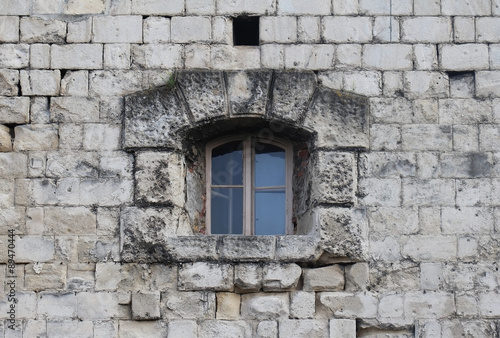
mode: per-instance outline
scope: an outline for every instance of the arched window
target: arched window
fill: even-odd
[[[209,143],[206,150],[207,162],[207,229],[210,234],[263,235],[281,235],[293,233],[292,214],[292,145],[281,140],[259,138],[245,135],[241,135],[217,140]]]

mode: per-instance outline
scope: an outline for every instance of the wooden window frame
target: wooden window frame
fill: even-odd
[[[243,235],[248,236],[254,235],[255,225],[254,227],[255,217],[254,185],[255,155],[255,142],[265,143],[277,146],[285,150],[285,215],[286,219],[285,230],[286,235],[293,234],[292,209],[293,196],[292,189],[293,159],[293,145],[289,142],[274,138],[265,138],[247,134],[241,134],[217,139],[206,144],[206,228],[207,234],[211,234],[211,200],[212,178],[212,150],[217,147],[230,142],[239,141],[243,141]],[[227,234],[230,235],[240,235],[238,234]]]

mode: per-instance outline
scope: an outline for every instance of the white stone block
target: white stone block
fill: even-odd
[[[500,45],[498,44],[491,44],[489,49],[490,55],[490,69],[495,70],[496,70],[500,69]]]
[[[318,43],[320,40],[320,18],[318,17],[306,16],[302,16],[298,18],[297,26],[298,41],[302,43]]]
[[[199,290],[207,290],[230,291],[233,289],[233,267],[229,265],[225,264],[198,262],[196,263],[191,263],[185,264],[179,268],[178,288],[182,291]]]
[[[260,46],[261,52],[261,63],[263,68],[278,69],[284,69],[284,49],[283,45],[279,44],[266,44]]]
[[[25,236],[16,240],[16,254],[17,262],[44,262],[52,260],[54,256],[54,242],[53,237],[45,236]]]
[[[438,64],[437,55],[437,51],[435,45],[428,44],[424,45],[422,44],[414,45],[415,65],[415,70],[432,70],[437,68]]]
[[[0,42],[19,42],[19,17],[15,16],[0,16]]]
[[[131,53],[129,44],[104,44],[104,68],[109,69],[129,69],[130,67]]]
[[[420,285],[422,290],[438,290],[443,280],[441,263],[420,263]]]
[[[0,125],[0,152],[11,152],[12,150],[12,139],[10,133],[10,128],[7,127],[3,125]]]
[[[168,330],[168,338],[174,338],[178,337],[189,338],[198,338],[198,326],[196,321],[186,320],[175,320],[173,321],[169,321]]]
[[[0,44],[0,68],[12,68],[16,69],[23,68],[27,68],[29,64],[29,44]]]
[[[335,16],[331,17],[327,17],[323,18],[323,38],[328,42],[342,43],[347,42],[369,42],[372,38],[372,20],[368,17],[360,17]]]
[[[447,261],[456,259],[457,253],[457,239],[453,236],[412,236],[403,246],[403,255],[418,261]]]
[[[285,68],[290,69],[306,69],[310,70],[325,69],[331,69],[334,63],[334,55],[335,49],[334,45],[324,44],[318,45],[292,45],[284,47],[285,61]]]
[[[172,42],[178,43],[201,42],[209,42],[211,38],[211,22],[209,18],[205,17],[197,17],[191,16],[189,17],[173,17],[171,20],[171,36]]]
[[[29,120],[30,98],[26,97],[0,97],[0,123],[7,124],[11,123],[18,124],[22,124],[27,123]]]
[[[156,17],[152,16],[145,19],[143,23],[143,27],[144,43],[166,43],[170,42],[170,24],[171,20],[169,18],[161,17]]]
[[[462,207],[458,209],[454,208],[442,208],[442,224],[443,234],[487,234],[493,231],[493,216],[490,209],[482,207]]]
[[[22,0],[13,2],[9,0],[0,0],[0,12],[4,15],[28,15],[30,14],[31,6],[31,1],[29,0]]]
[[[103,96],[107,97],[112,96],[122,96],[142,90],[144,85],[141,72],[133,70],[116,70],[112,71],[95,71],[90,74],[89,84],[90,94],[97,96]]]
[[[210,68],[210,46],[203,44],[192,44],[190,45],[186,45],[184,49],[185,61],[185,68],[202,69],[206,69]]]
[[[252,337],[252,328],[250,323],[242,320],[236,321],[225,321],[207,320],[202,322],[199,327],[199,338],[210,338],[214,337],[223,338],[228,338],[237,337],[248,338]]]
[[[478,42],[500,42],[500,17],[483,17],[476,19],[476,33]]]
[[[287,293],[251,293],[242,295],[241,300],[241,317],[249,319],[268,319],[289,318],[289,297]]]
[[[99,44],[72,44],[68,45],[52,45],[51,50],[51,67],[58,69],[98,69],[102,68],[103,62],[102,58],[103,50],[103,45]]]
[[[409,18],[403,19],[402,24],[402,40],[405,41],[415,43],[443,43],[452,41],[452,24],[450,18],[440,17],[413,17]]]
[[[114,43],[142,43],[142,17],[136,15],[134,16],[105,16],[101,17],[97,16],[93,18],[93,42]]]
[[[462,15],[463,16],[476,16],[491,15],[491,0],[478,0],[474,1],[462,0],[441,0],[442,13],[443,15],[458,16]]]
[[[412,69],[413,65],[412,54],[412,45],[384,44],[376,44],[374,45],[365,45],[363,48],[363,65],[368,68],[383,70],[407,70]]]
[[[173,16],[183,14],[184,10],[184,1],[175,1],[153,0],[132,0],[131,9],[132,14],[149,15],[158,15]]]
[[[65,75],[61,82],[61,96],[81,96],[83,97],[88,95],[88,71],[68,71]]]
[[[255,69],[260,68],[260,51],[259,47],[247,46],[236,47],[223,45],[212,45],[211,52],[211,64],[214,69],[234,70],[239,69]]]
[[[468,42],[474,42],[476,37],[476,26],[475,21],[473,17],[454,17],[454,41],[459,43]]]
[[[264,266],[263,271],[263,287],[264,291],[281,291],[285,289],[291,289],[295,288],[302,273],[302,269],[296,264],[280,264],[277,263]]]
[[[303,337],[313,337],[324,338],[328,337],[328,321],[319,319],[313,320],[314,319],[291,320],[286,319],[279,322],[279,329],[280,337],[300,338]]]
[[[105,11],[106,7],[106,0],[89,0],[85,1],[73,0],[69,0],[65,1],[64,8],[64,14],[73,15],[101,14]]]
[[[88,150],[114,150],[118,149],[120,145],[121,135],[121,125],[97,124],[85,124],[84,129],[83,149]]]
[[[222,44],[232,44],[233,40],[232,21],[230,18],[217,16],[212,19],[212,42]]]
[[[381,94],[382,90],[382,83],[381,76],[380,72],[362,71],[364,72],[360,72],[348,73],[344,74],[344,90],[366,96],[377,96]]]
[[[330,319],[330,338],[356,338],[356,321],[349,319]]]
[[[361,65],[361,45],[357,44],[341,44],[337,45],[336,54],[336,58],[335,63],[337,68],[343,69],[344,68],[359,68]]]
[[[443,69],[456,71],[467,70],[475,70],[488,69],[489,65],[488,50],[488,46],[485,44],[464,44],[462,45],[442,45],[440,52],[440,64]]]
[[[480,97],[500,97],[500,71],[483,71],[481,72],[476,72],[476,95]]]
[[[46,70],[32,70],[28,71],[22,70],[20,74],[20,78],[21,84],[22,94],[28,96],[55,96],[59,95],[60,89],[60,81],[61,79],[59,70],[52,71]]]
[[[23,17],[20,22],[21,41],[31,43],[37,42],[54,43],[63,43],[66,36],[66,24],[64,21],[54,20],[46,20],[39,18],[33,18]]]
[[[424,98],[447,97],[449,94],[449,80],[447,75],[443,73],[419,71],[412,71],[410,72],[405,72],[404,78],[405,88],[405,93],[411,98]]]
[[[290,293],[290,317],[293,318],[304,319],[313,318],[315,314],[315,293],[313,292],[298,291]]]
[[[183,64],[182,55],[182,45],[176,44],[175,45],[171,44],[168,45],[164,44],[145,44],[143,45],[136,45],[132,46],[132,62],[140,65],[146,68],[160,68],[164,69],[181,68]]]
[[[290,0],[278,2],[278,15],[328,15],[332,13],[332,4],[330,0],[319,0],[312,2],[305,2],[301,0]]]
[[[348,318],[353,319],[361,317],[373,318],[376,317],[378,302],[376,294],[365,291],[361,293],[333,292],[325,292],[319,293],[319,302],[331,310],[336,318]]]
[[[412,292],[406,293],[405,297],[404,306],[405,316],[411,318],[431,318],[431,319],[447,317],[451,315],[455,312],[454,295],[449,293],[441,292],[425,292]]]
[[[278,335],[278,323],[275,321],[266,321],[262,320],[264,321],[259,321],[259,323],[257,326],[256,334],[255,338],[276,338]]]
[[[70,22],[68,23],[68,27],[67,42],[76,43],[87,43],[91,41],[92,18],[88,18],[80,21]]]
[[[400,202],[401,186],[400,179],[391,179],[368,178],[359,181],[359,190],[363,193],[363,197],[359,200],[362,205],[375,206],[399,206]]]
[[[30,61],[30,67],[37,69],[50,69],[50,50],[51,48],[49,44],[31,44]]]
[[[356,15],[358,14],[359,6],[358,1],[333,0],[333,14],[336,15]]]
[[[375,41],[386,42],[396,42],[400,40],[400,24],[398,20],[391,16],[383,16],[379,17],[376,17],[374,22],[373,31],[373,37]]]
[[[0,70],[0,96],[17,96],[19,92],[18,88],[19,82],[19,71],[15,70]]]
[[[264,43],[274,42],[275,43],[289,43],[297,41],[297,19],[294,17],[283,16],[285,17],[262,17],[260,20],[260,40]]]
[[[217,0],[217,13],[220,15],[232,15],[240,13],[251,14],[271,15],[276,13],[276,1],[274,0]]]
[[[478,151],[479,147],[478,138],[479,140],[479,132],[477,126],[463,125],[455,125],[453,129],[453,143],[454,145],[453,150],[466,152],[469,151]],[[473,195],[466,199],[468,201],[474,201]],[[457,204],[458,202],[458,195],[457,197]]]
[[[99,119],[99,103],[96,99],[84,97],[60,97],[51,99],[50,112],[51,122],[97,122]]]
[[[57,128],[53,125],[26,125],[16,126],[15,129],[16,136],[14,140],[14,151],[31,150],[48,150],[57,149],[58,145],[58,137]]]
[[[418,1],[414,1],[414,11],[415,15],[428,15],[430,16],[439,15],[441,12],[440,0],[420,0]]]
[[[215,15],[215,0],[186,0],[186,14],[189,15]]]

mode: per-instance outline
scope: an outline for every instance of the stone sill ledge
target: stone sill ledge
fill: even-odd
[[[202,235],[198,236],[185,236],[167,237],[163,240],[148,243],[143,242],[132,245],[122,244],[122,262],[167,263],[206,261],[229,262],[269,262],[273,261],[286,262],[314,262],[321,258],[322,251],[319,239],[311,235],[258,236],[218,235]]]

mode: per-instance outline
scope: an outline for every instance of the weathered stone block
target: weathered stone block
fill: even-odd
[[[161,68],[165,69],[180,68],[182,67],[182,49],[180,45],[154,44],[146,44],[142,45],[133,45],[131,51],[133,63],[145,68]],[[165,76],[162,85],[168,81],[168,76]]]
[[[271,69],[284,69],[284,45],[278,44],[266,44],[260,46],[261,52],[261,67]]]
[[[226,45],[212,45],[211,50],[211,64],[213,69],[228,70],[251,69],[257,69],[261,68],[260,57],[260,48],[253,46],[237,46],[237,47]]]
[[[314,216],[318,223],[318,228],[320,232],[321,240],[320,244],[323,249],[337,257],[361,258],[366,255],[366,246],[367,226],[364,211],[356,209],[353,210],[340,208],[320,208],[315,210]]]
[[[452,26],[451,19],[446,17],[416,17],[412,18],[403,19],[402,28],[403,41],[425,43],[440,43],[452,41]]]
[[[211,35],[211,20],[207,17],[194,16],[190,16],[178,17],[176,16],[171,19],[171,36],[172,42],[177,43],[202,42],[209,42]]]
[[[315,45],[290,45],[284,47],[284,64],[286,69],[304,69],[308,70],[327,69],[333,68],[335,48],[333,45],[323,44],[319,44]]]
[[[87,18],[82,20],[73,22],[68,22],[68,30],[66,40],[67,42],[76,43],[86,43],[90,42],[91,38],[92,28],[92,18]]]
[[[481,101],[470,99],[461,99],[456,98],[452,99],[439,100],[439,119],[441,124],[468,124],[487,123],[491,122],[493,117],[492,111],[491,102],[487,101]]]
[[[88,71],[68,71],[65,75],[61,81],[61,96],[79,96],[84,97],[88,95]]]
[[[298,291],[290,293],[290,317],[293,318],[304,319],[313,318],[315,314],[315,293],[313,292]]]
[[[289,235],[291,236],[280,236],[277,238],[276,251],[276,258],[282,261],[291,261],[295,262],[300,261],[312,261],[316,260],[319,256],[321,252],[319,247],[317,238],[313,236]]]
[[[10,179],[0,179],[0,206],[1,208],[5,208],[14,207],[14,180]]]
[[[365,98],[355,95],[336,93],[330,90],[320,89],[313,99],[313,102],[306,116],[304,123],[305,127],[314,130],[318,133],[316,146],[321,148],[326,147],[332,149],[332,148],[357,147],[364,148],[368,147],[368,103]]]
[[[98,150],[103,151],[116,150],[120,148],[121,134],[121,125],[113,124],[91,124],[89,123],[84,125],[83,146],[84,150]]]
[[[288,318],[289,314],[289,297],[287,293],[253,293],[249,294],[241,295],[241,315],[243,318],[254,319],[269,319]]]
[[[444,15],[448,15],[452,16],[459,15],[479,16],[491,14],[491,8],[489,0],[480,0],[472,2],[467,1],[463,0],[441,0],[442,14]]]
[[[0,125],[0,152],[11,152],[12,150],[12,138],[10,132],[10,128],[7,127],[3,125]]]
[[[362,177],[410,177],[416,175],[416,159],[413,153],[381,153],[374,152],[367,154],[360,155],[359,166]]]
[[[493,158],[486,153],[474,152],[468,153],[444,153],[441,155],[440,172],[442,177],[447,178],[474,178],[487,177],[491,176],[493,165]],[[483,146],[483,149],[485,150],[489,147]]]
[[[216,301],[214,292],[182,292],[170,291],[167,293],[162,293],[161,302],[161,312],[163,317],[169,319],[190,319],[199,320],[215,318],[216,310]]]
[[[152,337],[167,337],[168,329],[167,323],[159,320],[155,321],[146,321],[120,320],[118,326],[118,337],[128,338],[145,337],[143,336]]]
[[[108,319],[113,318],[117,319],[122,318],[130,318],[130,306],[120,304],[119,297],[117,293],[97,292],[81,292],[77,294],[77,304],[78,318],[81,320],[85,320]]]
[[[400,41],[400,21],[388,16],[379,16],[375,18],[373,25],[373,39],[378,42],[391,42]]]
[[[15,137],[13,146],[15,151],[32,150],[52,150],[58,148],[58,129],[53,125],[24,125],[20,126],[16,126],[14,130],[16,137]]]
[[[412,49],[411,45],[385,44],[368,44],[363,47],[363,65],[369,69],[388,70],[411,70],[413,65],[412,58]]]
[[[19,72],[16,70],[0,70],[0,95],[7,96],[17,96],[19,91],[18,89],[19,79]],[[0,29],[1,32],[1,26]]]
[[[404,310],[404,302],[402,294],[394,293],[396,294],[390,294],[381,296],[379,306],[379,316],[383,318],[397,318],[403,316]]]
[[[261,41],[267,43],[271,42],[282,43],[289,43],[297,41],[297,21],[295,17],[279,16],[277,17],[263,17],[260,21],[260,35],[259,37]]]
[[[69,45],[51,45],[51,68],[76,69],[101,69],[103,66],[103,45],[99,44],[73,44]]]
[[[489,66],[488,61],[488,48],[486,44],[462,44],[460,45],[443,45],[440,47],[439,60],[441,68],[445,70],[458,71],[464,71],[473,69],[476,70],[488,69]]]
[[[160,291],[146,292],[142,291],[140,292],[132,293],[132,318],[135,320],[152,320],[160,318]]]
[[[456,42],[474,42],[476,37],[475,30],[475,21],[473,17],[455,17],[453,23],[454,33],[454,37]]]
[[[369,206],[391,206],[396,207],[400,205],[401,187],[401,180],[396,178],[385,178],[381,179],[377,178],[366,178],[359,181],[359,192],[360,198],[359,200],[361,204]]]
[[[165,3],[164,1],[160,0],[150,0],[146,1],[140,0],[132,0],[131,10],[133,14],[150,15],[161,15],[170,16],[182,14],[184,11],[184,2],[173,1]]]
[[[315,171],[312,185],[313,187],[311,194],[313,199],[318,203],[332,203],[336,204],[349,203],[354,203],[356,187],[356,167],[354,155],[350,153],[332,152],[327,152],[321,151],[317,153],[317,162],[314,167]]]
[[[22,70],[20,74],[20,78],[22,94],[26,96],[54,96],[59,95],[60,89],[61,74],[59,70],[52,71],[46,70],[30,70],[28,71]]]
[[[67,2],[65,2],[64,10],[64,14],[74,15],[95,14],[100,14],[104,12],[106,8],[105,0],[91,0],[83,2],[76,0],[70,0]]]
[[[454,180],[450,179],[449,180],[441,179],[418,180],[408,179],[403,181],[403,205],[422,205],[426,206],[447,205],[454,205],[455,201],[454,198],[455,192],[454,194],[455,189]]]
[[[367,96],[379,96],[382,92],[382,81],[380,72],[370,71],[361,71],[363,72],[347,73],[343,73],[343,90],[357,94]]]
[[[330,292],[319,293],[319,302],[332,311],[335,317],[340,318],[351,318],[353,319],[361,317],[372,318],[377,315],[378,299],[375,294],[366,292],[353,294],[354,293]]]
[[[405,296],[404,308],[405,310],[405,316],[411,318],[442,318],[447,317],[454,313],[455,310],[454,295],[442,292],[408,292]]]
[[[9,124],[7,123],[22,124],[27,123],[29,119],[30,99],[26,97],[0,97],[0,123]]]
[[[403,247],[403,255],[419,261],[443,261],[455,259],[457,254],[457,238],[450,236],[412,236]]]
[[[20,153],[0,153],[0,178],[22,178],[26,177],[27,173],[27,155]]]
[[[35,291],[50,290],[60,290],[65,288],[67,268],[65,265],[50,263],[36,263],[34,264],[27,264],[25,267],[25,285],[26,289]],[[39,252],[40,247],[32,246],[30,250]],[[35,260],[36,261],[44,261],[42,260]]]
[[[356,338],[356,324],[355,320],[343,319],[330,319],[330,338]]]
[[[45,20],[41,18],[29,17],[22,17],[20,23],[20,29],[21,41],[31,43],[35,42],[54,43],[63,43],[66,36],[66,24],[64,21],[54,20]]]
[[[79,97],[59,97],[51,99],[50,113],[52,122],[96,122],[99,118],[99,103],[96,99]]]
[[[328,320],[314,320],[310,319],[290,320],[286,319],[279,322],[279,331],[280,337],[288,337],[292,338],[307,337],[328,338]]]
[[[351,42],[369,42],[372,38],[372,22],[371,18],[367,17],[332,16],[323,18],[323,38],[328,42],[340,43]]]
[[[129,69],[130,67],[131,53],[129,44],[106,44],[104,48],[104,68],[109,69]]]
[[[134,16],[110,16],[106,17],[104,16],[100,17],[98,16],[93,18],[93,34],[94,32],[93,42],[102,43],[142,43],[142,16],[132,15]]]
[[[265,14],[267,15],[276,13],[276,2],[273,0],[258,0],[250,2],[243,0],[219,0],[217,3],[217,13],[221,15],[234,14],[240,13],[251,14]]]
[[[135,196],[136,202],[143,203],[170,203],[182,207],[185,200],[184,192],[185,170],[181,155],[176,153],[158,152],[140,152],[136,154],[135,177]]]
[[[237,292],[246,292],[259,291],[262,286],[262,267],[257,264],[239,264],[234,266],[234,281]]]
[[[97,154],[90,152],[67,152],[64,151],[60,152],[47,152],[47,177],[97,177],[98,173],[98,159]]]
[[[312,269],[304,269],[304,287],[303,287],[305,291],[343,291],[345,283],[344,271],[340,265],[333,265],[325,267]]]
[[[217,237],[215,236],[177,236],[175,237],[170,237],[166,238],[166,246],[172,259],[175,261],[186,262],[191,262],[196,260],[215,261],[219,259]]]
[[[188,125],[189,122],[174,91],[164,88],[147,93],[143,93],[125,98],[124,147],[163,147],[167,146],[179,148],[181,139],[177,133],[178,129]],[[149,122],[155,120],[154,126]]]
[[[204,338],[217,337],[224,338],[237,337],[248,338],[252,337],[252,328],[250,322],[240,321],[226,321],[206,320],[201,323],[199,327],[199,336],[197,337]]]
[[[274,259],[275,255],[275,251],[276,241],[274,236],[223,236],[220,248],[220,252],[221,258],[232,260],[246,261],[261,260],[265,261]]]
[[[442,208],[442,226],[443,234],[462,234],[466,233],[479,235],[480,234],[487,234],[493,232],[493,217],[492,210],[488,208],[461,207],[459,208]]]
[[[100,179],[82,179],[80,183],[79,199],[82,205],[114,206],[123,204],[132,200],[133,192],[133,182],[130,180],[125,180],[113,178],[102,178]]]
[[[241,302],[240,295],[232,293],[228,293],[219,292],[217,295],[217,305],[216,318],[224,320],[232,320],[239,319],[240,315],[240,306]]]
[[[0,67],[5,68],[12,68],[16,69],[28,67],[29,63],[29,44],[2,44],[0,47]]]
[[[176,207],[162,208],[149,208],[143,209],[135,207],[124,208],[121,218],[124,233],[123,242],[122,259],[125,261],[137,261],[141,260],[149,262],[162,261],[167,261],[171,259],[170,249],[165,244],[165,238],[177,235],[183,236],[192,234],[187,216],[183,211]]]
[[[316,17],[308,16],[299,17],[297,23],[297,27],[298,41],[304,43],[318,43],[320,40],[320,18]]]
[[[296,264],[287,264],[271,263],[263,267],[263,277],[262,282],[264,291],[281,291],[294,289],[297,285],[300,278],[302,274],[302,269]]]
[[[178,286],[179,290],[186,291],[206,290],[225,291],[231,291],[233,288],[233,269],[232,265],[212,263],[199,262],[197,263],[187,263],[182,265],[179,269],[179,281]]]
[[[259,72],[259,71],[252,72],[254,71],[245,72],[242,71],[238,72],[228,72],[228,94],[231,107],[231,114],[238,115],[254,114],[264,116],[266,113],[266,106],[271,77],[271,73],[266,71]]]
[[[500,94],[499,86],[500,80],[500,71],[483,71],[481,72],[476,72],[476,95],[479,97],[498,97]]]
[[[418,72],[406,72],[404,77],[405,83],[405,94],[410,98],[429,98],[448,97],[449,93],[449,80],[447,75],[442,73],[416,71]]]
[[[37,317],[39,317],[51,320],[52,319],[67,319],[76,317],[77,313],[77,296],[73,293],[53,293],[41,292],[38,300],[37,313]]]
[[[356,264],[345,266],[345,289],[348,291],[366,290],[370,284],[369,271],[369,267],[368,263],[354,263]]]
[[[361,67],[361,56],[362,48],[360,44],[341,44],[337,46],[336,53],[336,66],[341,69],[344,68],[349,69],[355,67]]]
[[[94,326],[92,321],[84,321],[72,320],[70,321],[51,321],[47,322],[47,336],[57,338],[61,338],[69,336],[74,336],[76,335],[83,338],[92,338],[93,334]]]
[[[414,125],[405,125],[402,129],[402,138],[403,150],[433,150],[442,151],[451,150],[452,146],[452,130],[450,125],[420,125],[416,124]]]
[[[0,2],[0,12],[4,15],[29,15],[30,13],[31,5],[31,1],[27,0],[23,0],[15,2],[14,3],[7,0],[3,0],[1,1]]]
[[[49,234],[59,235],[92,234],[96,234],[96,215],[91,209],[83,207],[46,207],[44,210],[44,217],[45,231]]]

